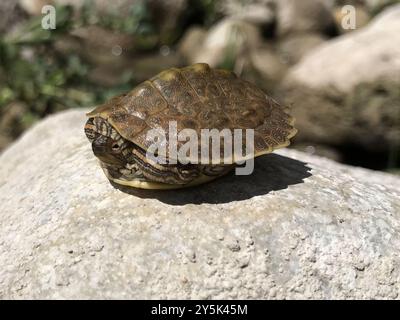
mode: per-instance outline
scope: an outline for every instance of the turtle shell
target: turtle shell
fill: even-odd
[[[253,84],[237,77],[234,73],[226,70],[214,69],[203,63],[199,63],[188,67],[165,70],[154,77],[140,84],[128,93],[117,96],[87,114],[88,117],[100,116],[108,121],[124,138],[129,140],[146,150],[154,141],[145,137],[149,129],[161,129],[168,133],[170,121],[176,121],[178,132],[186,128],[195,130],[200,138],[202,129],[254,129],[254,155],[258,156],[289,145],[289,139],[295,135],[297,131],[293,126],[294,120],[285,109]],[[186,142],[177,141],[177,148],[181,147]],[[235,157],[234,161],[244,160],[245,156]],[[221,158],[223,158],[223,143],[221,143]],[[199,163],[205,162],[199,153]],[[169,144],[167,136],[165,144]]]

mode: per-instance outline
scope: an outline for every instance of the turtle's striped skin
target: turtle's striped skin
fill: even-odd
[[[295,135],[296,130],[293,126],[294,120],[285,109],[250,82],[238,78],[234,73],[224,70],[212,69],[206,64],[197,64],[179,69],[175,68],[164,71],[139,85],[128,93],[115,97],[86,115],[89,117],[85,130],[88,137],[94,145],[94,152],[101,160],[107,176],[116,183],[143,188],[173,188],[198,184],[212,179],[229,171],[235,165],[222,163],[209,164],[199,155],[199,163],[191,163],[184,165],[179,163],[174,165],[153,163],[144,156],[145,152],[154,141],[146,140],[146,133],[151,129],[160,128],[167,132],[171,121],[176,121],[178,131],[187,128],[195,130],[199,137],[201,129],[254,129],[254,155],[258,156],[289,145],[289,139]],[[186,142],[178,142],[178,149]],[[221,155],[223,159],[223,144],[221,144]],[[130,167],[138,169],[133,174]],[[167,159],[171,156],[167,153]],[[188,158],[189,163],[193,159]]]

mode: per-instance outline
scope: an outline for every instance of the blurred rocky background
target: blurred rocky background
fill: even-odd
[[[400,2],[392,0],[229,0],[225,1],[197,0],[88,0],[1,0],[0,5],[0,151],[7,146],[38,119],[63,109],[93,106],[116,94],[130,89],[137,84],[166,68],[207,61],[211,66],[231,69],[244,78],[256,83],[270,95],[293,109],[299,131],[291,147],[350,164],[398,173],[400,169]],[[45,30],[41,27],[42,9],[47,3],[56,6],[56,30]],[[349,4],[355,9],[355,28],[346,28]]]

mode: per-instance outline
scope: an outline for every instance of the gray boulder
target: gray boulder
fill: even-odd
[[[281,0],[276,1],[277,7],[277,29],[278,35],[283,36],[291,34],[307,32],[322,33],[329,31],[334,25],[334,21],[330,4],[324,0]]]
[[[237,60],[244,58],[248,58],[249,54],[261,45],[262,41],[260,31],[256,26],[247,22],[233,18],[224,18],[209,29],[206,35],[196,32],[191,29],[185,35],[180,45],[180,49],[191,45],[191,50],[184,50],[184,55],[186,52],[186,59],[189,63],[206,62],[212,67],[222,66],[235,67]],[[193,44],[198,40],[198,45]]]
[[[285,98],[285,103],[292,103],[299,130],[298,140],[332,144],[354,143],[375,151],[384,150],[400,144],[400,119],[399,115],[400,95],[400,46],[396,45],[399,39],[400,27],[400,5],[396,5],[387,9],[375,18],[368,26],[337,38],[319,46],[307,53],[288,73],[282,87],[282,94]]]
[[[315,33],[304,33],[302,34],[294,34],[293,36],[289,36],[285,37],[279,41],[277,46],[277,50],[281,57],[290,64],[294,64],[300,61],[302,57],[316,47],[328,41],[322,35]]]
[[[349,298],[397,298],[400,290],[400,178],[390,175],[347,166],[292,150],[286,150],[256,159],[253,176],[229,176],[198,188],[169,192],[131,191],[114,188],[104,176],[83,133],[85,118],[82,110],[64,112],[46,119],[34,127],[0,156],[0,299],[39,298],[123,298],[254,298],[258,299]]]

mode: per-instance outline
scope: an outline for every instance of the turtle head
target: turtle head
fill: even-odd
[[[99,117],[95,117],[93,118],[89,118],[85,126],[85,133],[87,137],[92,144],[92,149],[95,155],[100,161],[109,166],[124,167],[127,162],[126,156],[129,145],[125,139],[119,135],[113,127],[106,120]]]
[[[132,142],[122,137],[112,125],[106,119],[96,116],[88,119],[85,126],[85,133],[92,145],[92,149],[95,155],[100,161],[102,167],[106,175],[111,181],[128,186],[135,186],[151,188],[165,188],[164,184],[178,185],[183,185],[198,177],[199,173],[199,168],[190,164],[186,165],[175,164],[171,165],[167,164],[160,164],[147,158],[146,151],[141,148]]]

